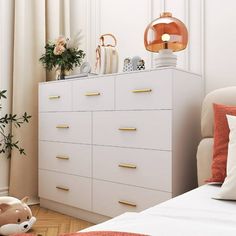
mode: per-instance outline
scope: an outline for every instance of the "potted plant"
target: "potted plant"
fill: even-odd
[[[17,141],[13,140],[13,135],[10,133],[6,133],[6,126],[10,124],[12,124],[16,126],[17,127],[22,127],[20,126],[24,123],[28,123],[31,116],[29,115],[26,112],[21,116],[20,117],[15,114],[5,114],[4,116],[0,117],[0,153],[7,153],[8,155],[8,157],[10,157],[12,148],[15,148],[19,150],[20,154],[24,154],[25,156],[25,152],[24,149],[19,146],[19,141]],[[6,90],[2,90],[4,91],[0,91],[0,100],[2,99],[6,99]],[[0,104],[0,109],[2,108]]]
[[[84,50],[79,49],[79,43],[80,39],[79,34],[81,33],[78,33],[74,38],[70,39],[63,37],[65,36],[60,36],[57,40],[52,42],[50,41],[46,43],[45,49],[45,53],[41,56],[40,61],[46,69],[46,70],[50,71],[55,68],[57,73],[57,79],[64,79],[66,72],[73,70],[73,68],[81,65],[82,61],[86,54],[82,51]]]

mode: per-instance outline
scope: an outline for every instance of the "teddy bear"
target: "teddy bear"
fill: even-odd
[[[0,197],[0,235],[7,235],[23,233],[27,232],[32,226],[36,221],[36,218],[32,216],[32,213],[30,209],[27,205],[28,197],[25,197],[21,200],[18,199],[13,197]]]

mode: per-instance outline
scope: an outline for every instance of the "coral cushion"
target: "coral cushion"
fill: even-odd
[[[21,234],[14,234],[9,236],[37,236],[35,234],[27,233],[23,233]]]
[[[132,233],[122,232],[106,231],[92,231],[90,232],[83,232],[77,233],[63,234],[59,236],[147,236],[147,235]]]
[[[227,120],[226,115],[236,115],[236,106],[230,106],[218,104],[213,104],[214,116],[214,144],[213,151],[212,172],[212,177],[206,182],[220,182],[220,183],[224,182],[226,175],[227,154],[228,150],[229,134],[229,128]]]

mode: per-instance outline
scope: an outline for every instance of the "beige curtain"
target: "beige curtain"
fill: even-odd
[[[0,59],[0,90],[7,90],[7,99],[2,99],[1,102],[2,108],[0,111],[1,118],[5,114],[11,112],[12,95],[11,90],[12,92],[12,75],[13,65],[12,67],[13,53],[12,47],[13,43],[13,25],[12,23],[14,8],[13,0],[5,1],[0,0]],[[9,160],[5,154],[0,154],[0,196],[4,196],[8,193],[9,181]],[[9,133],[11,127],[7,127]],[[8,27],[3,27],[6,26]]]
[[[33,199],[38,196],[38,163],[38,87],[38,83],[46,80],[46,74],[38,60],[41,55],[44,51],[45,42],[49,39],[54,39],[61,34],[69,36],[69,8],[70,0],[14,0],[14,31],[13,35],[14,39],[13,50],[13,62],[12,113],[22,115],[25,111],[32,116],[29,124],[26,124],[19,128],[12,127],[12,132],[15,138],[20,141],[20,145],[25,149],[27,156],[21,156],[17,150],[13,150],[10,166],[10,185],[9,194],[16,197],[21,198],[27,195]]]

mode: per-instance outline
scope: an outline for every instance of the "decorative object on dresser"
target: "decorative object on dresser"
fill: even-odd
[[[91,67],[89,63],[88,62],[84,62],[80,67],[80,73],[87,73],[87,74],[91,72]]]
[[[125,58],[124,61],[123,68],[123,72],[129,72],[133,71],[133,67],[132,63],[131,58],[127,57],[129,58]]]
[[[160,17],[151,22],[147,27],[144,34],[144,41],[145,47],[148,51],[155,52],[159,53],[156,59],[156,67],[176,66],[177,61],[177,57],[172,53],[174,52],[183,50],[186,48],[188,41],[188,32],[186,27],[184,23],[178,19],[173,17],[171,13],[165,12],[160,15]]]
[[[103,74],[108,74],[117,73],[118,71],[118,61],[119,63],[118,53],[116,49],[117,42],[116,37],[112,34],[102,34],[100,38],[100,46],[99,44],[96,50],[96,70],[98,70],[98,73]],[[112,41],[113,39],[113,43],[105,43],[105,37],[107,41],[109,37]]]
[[[145,70],[145,61],[142,59],[138,61],[137,66],[137,70]]]
[[[65,36],[61,36],[54,42],[48,42],[45,47],[45,53],[41,56],[40,61],[46,69],[46,70],[50,71],[55,68],[56,68],[56,79],[59,80],[63,80],[65,75],[69,75],[73,68],[81,65],[82,61],[82,60],[85,56],[85,54],[83,50],[79,49],[79,43],[81,38],[80,33],[80,32],[74,36],[74,37],[70,39],[63,37]]]
[[[71,80],[48,82],[39,84],[39,193],[41,205],[91,222],[100,222],[128,211],[140,211],[157,204],[196,187],[196,176],[195,153],[199,138],[200,129],[197,124],[199,124],[201,100],[201,76],[181,70],[171,68],[121,74],[100,76],[95,79],[83,78]]]
[[[136,56],[131,59],[132,58],[125,58],[123,68],[123,72],[128,72],[141,70],[145,70],[145,61],[138,56]]]

